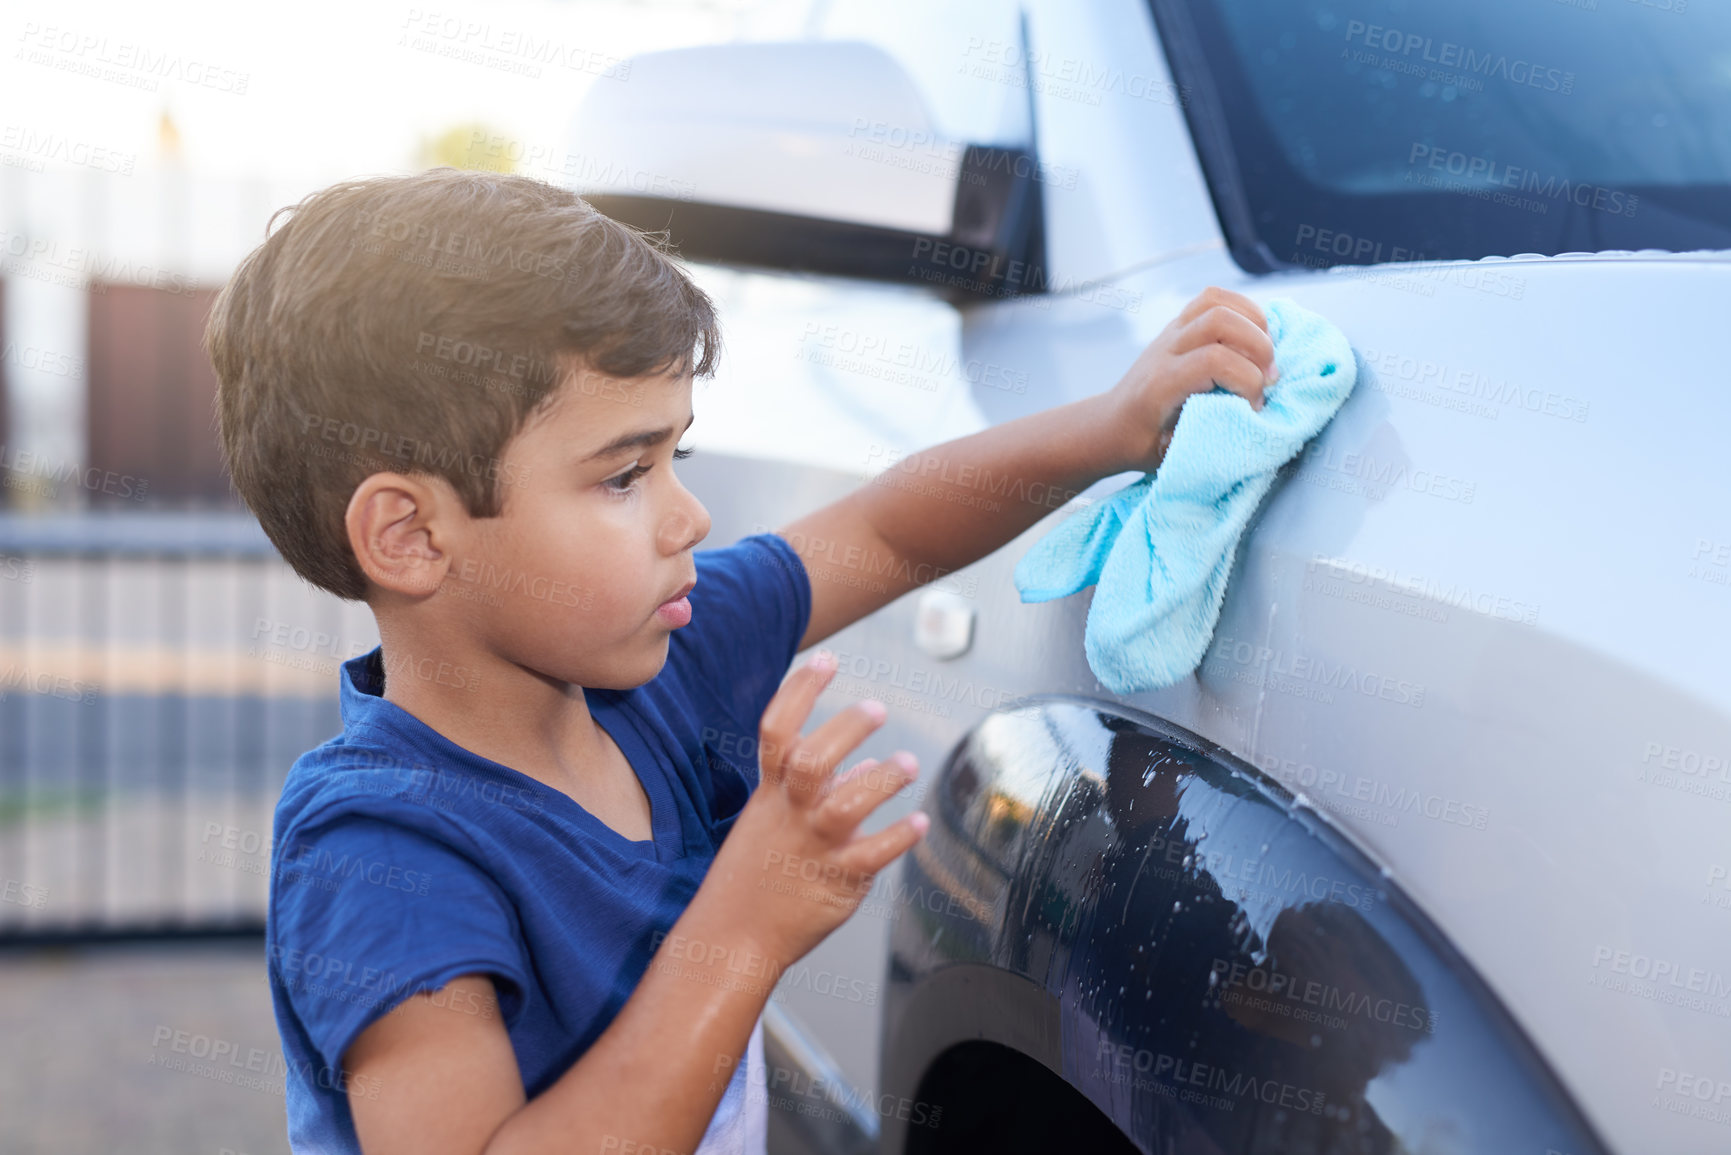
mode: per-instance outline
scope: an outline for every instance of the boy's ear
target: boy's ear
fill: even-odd
[[[468,514],[457,493],[443,478],[382,472],[369,475],[357,487],[345,512],[345,526],[351,550],[369,581],[387,590],[416,598],[431,596],[442,584],[451,561],[456,522]]]

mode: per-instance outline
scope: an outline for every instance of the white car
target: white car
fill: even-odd
[[[1340,325],[1358,352],[1358,386],[1336,418],[1284,471],[1243,540],[1209,654],[1179,686],[1120,699],[1097,684],[1082,653],[1088,595],[1023,606],[1010,577],[1016,560],[1064,515],[1135,477],[1106,480],[1001,551],[839,634],[831,709],[870,693],[892,707],[884,740],[918,752],[932,832],[867,909],[783,980],[770,1087],[785,1148],[879,1144],[885,1152],[1056,1150],[1709,1154],[1731,1150],[1731,398],[1719,336],[1731,298],[1731,9],[1699,0],[1152,0],[1029,0],[1023,5],[921,5],[891,27],[839,6],[819,39],[695,48],[634,58],[627,82],[594,84],[573,127],[583,193],[609,214],[669,233],[724,305],[727,375],[699,391],[690,476],[716,519],[709,545],[786,523],[929,444],[1105,389],[1182,305],[1208,284],[1297,302]]]

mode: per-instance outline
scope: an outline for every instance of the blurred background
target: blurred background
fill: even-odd
[[[900,4],[780,0],[595,0],[425,6],[316,0],[283,9],[186,1],[166,5],[8,3],[0,25],[0,471],[0,1035],[0,1150],[7,1152],[286,1152],[280,1053],[263,966],[262,935],[273,803],[291,761],[338,731],[337,665],[377,644],[369,613],[304,586],[283,564],[230,490],[213,435],[214,376],[201,347],[202,326],[216,292],[277,210],[338,179],[448,165],[608,183],[564,146],[575,109],[591,86],[620,83],[633,54],[714,41],[861,38],[889,47],[923,82],[941,120],[958,50],[901,33]],[[690,444],[744,451],[774,429],[714,402],[741,373],[784,383],[786,396],[824,367],[801,355],[798,326],[846,291],[856,305],[879,290],[700,266],[694,272],[723,305],[729,350],[721,375],[700,389]],[[925,444],[981,427],[964,382],[944,379],[882,415],[903,445]],[[956,314],[939,300],[881,293],[885,323],[938,349],[955,343]],[[248,1053],[264,1050],[263,1077],[227,1083],[184,1059]],[[979,0],[973,27],[1009,29],[1013,5]],[[950,123],[952,132],[990,140],[993,125]],[[811,443],[814,460],[834,462],[833,448]],[[719,523],[707,546],[731,542]]]

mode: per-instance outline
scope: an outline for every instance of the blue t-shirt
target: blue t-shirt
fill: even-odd
[[[758,778],[755,744],[761,716],[792,661],[809,621],[812,593],[803,563],[783,538],[767,532],[696,554],[691,621],[671,633],[667,663],[649,683],[625,691],[585,689],[588,709],[629,760],[650,799],[653,840],[633,842],[585,811],[566,794],[460,747],[383,697],[384,673],[379,649],[343,664],[340,692],[344,733],[296,760],[276,808],[266,948],[275,1014],[284,1049],[289,1137],[296,1153],[359,1153],[348,1096],[389,1094],[389,1087],[351,1086],[341,1067],[342,1055],[364,1029],[415,991],[436,990],[467,972],[491,975],[529,1098],[556,1081],[606,1029],[644,974],[657,944],[684,910]],[[735,1066],[727,1094],[736,1099],[746,1067]]]

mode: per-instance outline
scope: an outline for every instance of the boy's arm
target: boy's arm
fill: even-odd
[[[856,833],[860,822],[914,778],[914,759],[904,752],[881,764],[867,758],[840,777],[831,772],[886,716],[882,703],[856,702],[802,737],[800,731],[836,668],[834,655],[818,655],[791,674],[771,700],[759,728],[760,780],[698,889],[617,1016],[573,1065],[533,1101],[526,1101],[514,1051],[484,976],[456,978],[439,997],[418,994],[367,1027],[343,1055],[349,1102],[364,1155],[540,1155],[655,1150],[691,1152],[698,1146],[778,976],[851,914],[870,889],[873,876],[923,835],[926,817],[912,814],[869,836]]]
[[[1211,287],[1193,300],[1144,350],[1114,389],[943,443],[897,462],[850,495],[777,530],[800,555],[810,578],[813,609],[800,649],[810,647],[906,593],[995,551],[1096,481],[1123,471],[1157,469],[1184,399],[1219,384],[1258,405],[1273,368],[1273,349],[1261,308],[1241,294]]]
[[[526,1098],[514,1050],[498,1010],[493,982],[484,975],[461,976],[436,994],[419,993],[364,1030],[343,1058],[357,1133],[364,1155],[522,1155],[545,1152],[693,1151],[709,1123],[773,984],[740,980],[738,960],[752,950],[731,927],[711,924],[695,899],[696,918],[681,920],[612,1024],[570,1069],[531,1103]],[[668,958],[683,943],[702,942],[706,950],[698,959]]]

